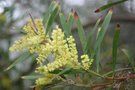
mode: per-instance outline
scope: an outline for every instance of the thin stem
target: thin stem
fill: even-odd
[[[34,33],[38,35],[38,32],[37,34],[38,30],[35,23],[33,18],[31,14],[29,12],[29,15],[32,21],[34,28],[32,27],[34,32],[36,32]]]
[[[132,68],[123,68],[115,70],[114,72],[119,72],[121,71],[128,70],[132,70]],[[113,71],[111,71],[102,75],[104,76],[104,77],[113,73],[113,72]]]
[[[91,70],[87,71],[85,72],[87,72],[100,77],[102,78],[106,78],[104,76],[100,75],[100,74],[95,72]]]

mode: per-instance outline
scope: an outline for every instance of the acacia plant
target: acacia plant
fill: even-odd
[[[104,18],[99,18],[96,23],[93,29],[89,33],[86,37],[85,32],[78,15],[76,11],[72,10],[69,15],[68,19],[66,20],[65,16],[60,12],[60,5],[58,2],[54,1],[53,0],[51,4],[43,19],[38,18],[34,19],[30,13],[30,19],[23,29],[25,33],[20,40],[15,41],[15,43],[10,47],[10,51],[19,51],[23,52],[24,60],[29,57],[33,57],[33,60],[35,60],[37,64],[36,69],[35,67],[35,72],[30,75],[26,76],[22,76],[23,79],[34,79],[35,81],[34,88],[37,90],[44,89],[61,88],[67,86],[74,86],[84,88],[88,88],[94,90],[99,90],[107,88],[109,90],[116,88],[118,89],[121,88],[120,82],[121,83],[127,80],[135,77],[135,75],[134,74],[130,74],[121,76],[122,75],[116,76],[117,72],[121,72],[127,70],[134,70],[134,63],[133,65],[132,63],[130,68],[116,68],[117,52],[118,44],[120,33],[120,27],[119,23],[116,27],[114,34],[112,49],[112,64],[110,64],[112,68],[112,70],[108,72],[104,72],[100,66],[101,46],[101,45],[108,27],[111,20],[112,15],[113,11],[112,6],[123,2],[128,0],[121,0],[116,2],[111,2],[108,4],[96,10],[95,12],[99,12],[106,9],[110,8],[107,14]],[[76,40],[72,34],[72,30],[73,20],[76,24],[77,30],[80,42],[81,42],[82,53],[80,56],[75,40]],[[61,25],[56,25],[53,29],[53,23],[56,17],[59,17]],[[22,61],[23,60],[19,59],[16,61],[7,68],[7,70],[11,69],[11,68],[17,64],[17,63]],[[129,56],[126,50],[123,50],[126,56]],[[94,44],[90,41],[94,38],[95,42]],[[96,33],[96,37],[94,37],[95,33]],[[87,76],[87,81],[86,79]]]

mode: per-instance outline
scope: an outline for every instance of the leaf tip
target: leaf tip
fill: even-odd
[[[120,24],[117,24],[117,28],[120,28]]]
[[[116,30],[120,30],[120,24],[117,24],[116,26]]]
[[[51,1],[55,3],[56,3],[56,0]]]
[[[76,11],[75,10],[74,15],[75,20],[77,20],[79,17]]]
[[[63,13],[59,13],[59,16],[63,15],[61,14]]]
[[[103,17],[102,14],[99,18],[100,22],[103,18]]]
[[[71,12],[74,12],[73,8],[72,7]]]
[[[74,9],[71,9],[71,14],[74,15],[75,13]]]
[[[33,90],[40,90],[36,87],[34,87]]]
[[[58,9],[60,7],[60,3],[58,3],[57,5]]]
[[[100,9],[99,8],[94,11],[96,13],[100,12]]]
[[[24,76],[22,76],[21,79],[24,79]]]
[[[4,71],[8,71],[10,68],[9,67],[4,70]]]
[[[109,13],[112,13],[113,12],[113,8],[111,8],[110,10],[109,8]]]

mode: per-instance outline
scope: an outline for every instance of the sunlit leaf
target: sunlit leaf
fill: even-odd
[[[43,77],[40,75],[34,74],[36,75],[33,74],[29,75],[20,77],[23,79],[33,79],[33,80]]]

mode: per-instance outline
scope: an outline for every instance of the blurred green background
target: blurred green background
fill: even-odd
[[[34,71],[35,67],[35,62],[32,62],[32,58],[28,58],[23,62],[18,64],[12,69],[8,71],[4,71],[9,65],[21,55],[22,54],[18,52],[12,53],[9,52],[9,48],[15,40],[19,39],[23,33],[22,27],[26,24],[27,20],[29,17],[28,13],[32,13],[30,14],[35,18],[39,17],[43,18],[44,15],[51,2],[51,0],[0,0],[0,90],[31,90],[33,89],[29,87],[34,84],[34,81],[30,80],[23,80],[22,81],[21,76],[27,75]],[[103,45],[102,56],[101,58],[103,59],[102,66],[103,64],[105,71],[109,70],[109,68],[107,65],[111,59],[111,50],[112,38],[115,27],[118,22],[120,24],[122,29],[120,38],[120,42],[119,44],[121,48],[126,48],[130,50],[132,53],[134,57],[135,53],[135,47],[134,49],[135,41],[135,11],[135,0],[130,0],[122,4],[118,5],[114,8],[114,12],[111,24],[110,25],[108,32],[104,40]],[[70,12],[72,8],[77,11],[81,19],[83,25],[86,30],[85,33],[90,32],[91,28],[95,23],[99,16],[104,16],[106,13],[106,11],[99,13],[94,13],[94,10],[99,7],[106,4],[109,0],[56,0],[60,2],[61,6],[61,11],[66,17],[69,12]],[[126,63],[126,59],[120,51],[118,60],[120,61],[120,65],[117,67],[125,67],[129,66]],[[73,32],[75,37],[78,38],[76,34],[76,27],[77,26],[73,25]],[[55,25],[59,24],[59,17],[54,24]],[[76,42],[79,43],[79,41]]]

